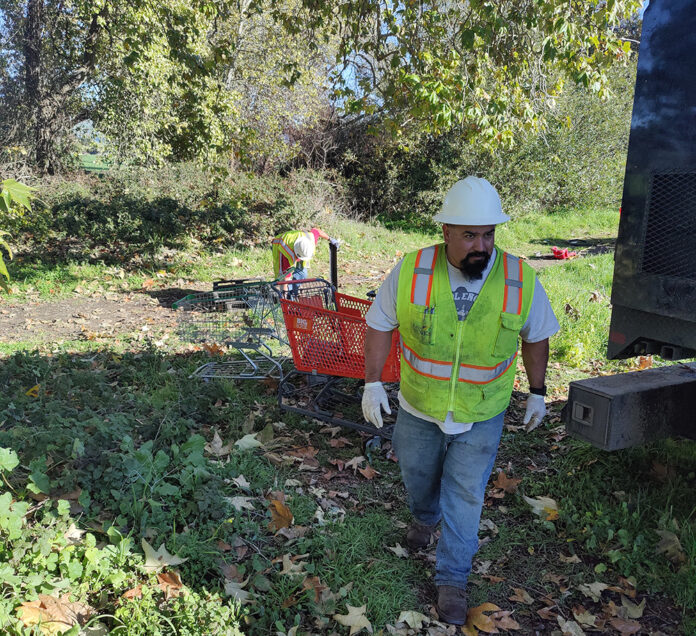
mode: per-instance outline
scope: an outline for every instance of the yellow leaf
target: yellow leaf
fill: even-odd
[[[268,525],[268,529],[276,534],[281,528],[291,527],[293,520],[293,515],[290,509],[282,502],[276,499],[272,499],[269,503],[269,509],[271,513],[272,520]]]
[[[372,627],[365,615],[366,605],[359,607],[354,607],[347,604],[348,614],[343,615],[339,614],[334,614],[333,617],[339,624],[350,627],[350,636],[359,632],[363,629],[365,629],[370,633],[372,633]]]
[[[470,608],[467,615],[467,621],[466,625],[462,627],[462,631],[469,636],[476,636],[478,630],[488,633],[498,633],[494,620],[484,612],[497,612],[502,610],[497,605],[488,602],[473,608]]]
[[[39,394],[40,387],[39,383],[34,386],[25,392],[28,397],[38,398]]]

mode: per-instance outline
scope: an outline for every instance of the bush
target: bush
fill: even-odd
[[[345,208],[341,188],[334,184],[324,172],[294,171],[283,177],[276,175],[261,176],[239,173],[226,176],[204,171],[190,164],[166,166],[159,170],[119,169],[98,175],[72,175],[68,178],[47,180],[39,184],[40,202],[32,221],[17,228],[39,244],[49,244],[54,247],[62,242],[78,243],[86,256],[96,247],[106,246],[111,251],[156,253],[161,247],[179,247],[192,237],[202,242],[226,245],[249,245],[266,242],[274,235],[286,229],[308,226],[317,215],[328,208],[340,212]]]

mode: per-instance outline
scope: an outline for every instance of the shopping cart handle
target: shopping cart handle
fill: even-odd
[[[341,243],[339,239],[335,238],[330,238],[329,241],[330,245],[331,245],[337,249],[337,250],[341,248],[340,247]]]

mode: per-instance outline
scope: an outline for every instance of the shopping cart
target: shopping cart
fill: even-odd
[[[387,417],[383,429],[376,429],[364,422],[360,407],[362,383],[357,381],[364,379],[364,346],[367,327],[365,316],[371,301],[336,292],[330,297],[300,293],[300,298],[293,299],[289,290],[290,283],[283,281],[272,285],[278,296],[295,370],[285,376],[279,386],[279,403],[282,409],[296,412],[335,424],[390,437],[394,421]],[[400,373],[399,342],[398,332],[394,332],[391,349],[384,367],[382,377],[396,412],[396,386]],[[301,291],[303,281],[299,281]]]
[[[178,320],[178,332],[181,339],[190,342],[218,348],[222,346],[232,349],[238,354],[237,359],[206,363],[192,373],[192,377],[241,379],[282,378],[284,364],[288,359],[289,350],[278,298],[271,288],[271,282],[258,279],[238,279],[215,282],[213,291],[188,295],[173,304]]]

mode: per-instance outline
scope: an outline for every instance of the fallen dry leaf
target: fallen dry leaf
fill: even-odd
[[[485,574],[481,577],[487,579],[490,583],[495,584],[507,580],[503,577],[496,576]]]
[[[259,447],[262,446],[262,443],[256,439],[257,433],[250,433],[245,435],[234,443],[241,451]]]
[[[519,484],[522,480],[521,478],[509,478],[503,470],[500,470],[497,475],[496,479],[493,483],[494,487],[501,489],[506,493],[510,494],[516,492]]]
[[[225,581],[224,586],[225,594],[233,598],[242,605],[249,602],[250,593],[243,589],[248,580],[241,583],[234,581]]]
[[[639,605],[630,601],[624,596],[622,594],[621,599],[622,606],[626,609],[627,618],[632,619],[637,619],[642,617],[646,604],[646,598],[643,599]]]
[[[213,437],[213,440],[210,442],[205,444],[204,451],[216,457],[222,457],[230,454],[233,447],[232,444],[223,445],[222,441],[216,430]]]
[[[402,558],[408,558],[409,555],[407,550],[400,545],[398,542],[395,546],[387,546],[387,549],[391,551],[399,557]]]
[[[122,598],[129,599],[142,598],[142,587],[143,586],[139,585],[135,587],[128,590],[122,594]]]
[[[608,621],[612,626],[623,635],[629,635],[637,633],[641,629],[641,625],[636,621],[632,620],[628,620],[620,618],[615,618]]]
[[[597,621],[597,617],[583,607],[581,606],[572,610],[574,618],[582,625],[585,625],[590,627],[594,627]]]
[[[656,532],[661,538],[656,548],[656,553],[663,554],[673,563],[678,565],[686,561],[686,555],[683,550],[678,537],[672,532],[664,530],[657,530]]]
[[[351,628],[349,634],[351,636],[357,633],[363,629],[365,629],[371,634],[373,630],[371,624],[365,615],[366,605],[359,607],[354,607],[350,605],[346,605],[348,612],[347,614],[335,614],[331,617],[340,624]]]
[[[187,562],[187,558],[181,558],[175,555],[172,555],[167,551],[164,542],[156,552],[153,547],[142,537],[141,544],[146,558],[144,566],[147,571],[156,571],[166,566],[175,566]]]
[[[653,358],[651,354],[647,356],[639,356],[638,361],[638,370],[642,370],[650,368],[653,366]]]
[[[240,511],[245,509],[250,510],[255,510],[254,506],[252,502],[252,497],[237,496],[233,497],[225,497],[224,500],[228,502],[235,510]]]
[[[243,475],[239,475],[238,477],[232,478],[232,482],[236,484],[239,488],[246,491],[250,491],[250,484],[247,479]]]
[[[528,592],[522,588],[512,588],[514,592],[513,596],[508,597],[511,601],[519,602],[530,605],[534,603],[534,599],[530,596]]]
[[[569,556],[567,557],[562,554],[559,555],[559,560],[564,563],[571,564],[577,563],[581,563],[581,562],[580,558],[576,555]]]
[[[298,562],[302,559],[306,558],[308,554],[298,555],[292,557],[288,554],[283,555],[282,559],[283,568],[279,574],[293,576],[303,574],[304,568],[304,564]]]
[[[342,448],[353,444],[347,438],[343,437],[338,438],[333,438],[329,440],[329,445],[335,448]]]
[[[364,468],[359,468],[358,470],[366,479],[371,480],[379,473],[373,468],[369,464]]]
[[[590,584],[582,584],[578,586],[578,590],[588,597],[592,598],[595,602],[599,602],[601,598],[601,593],[607,589],[607,585],[601,582],[594,582]]]
[[[314,594],[314,599],[316,603],[320,602],[322,595],[324,591],[329,589],[326,585],[322,584],[318,575],[313,577],[308,577],[303,581],[302,588],[304,590],[313,590]]]
[[[224,354],[225,350],[217,344],[213,343],[214,344],[203,344],[203,349],[207,351],[211,356],[220,356]]]
[[[554,610],[557,605],[553,605],[548,607],[537,610],[537,614],[544,620],[552,620],[556,618],[558,614]]]
[[[82,603],[69,601],[69,593],[58,598],[50,595],[40,594],[37,600],[23,603],[16,610],[23,624],[27,627],[40,626],[41,632],[48,635],[61,634],[76,625],[84,625],[89,619],[93,612],[91,607]]]
[[[512,611],[500,611],[498,612],[494,612],[491,616],[498,628],[508,631],[520,630],[520,624],[511,617]]]
[[[357,456],[353,458],[345,463],[345,468],[353,467],[354,473],[355,471],[360,464],[365,461],[365,457],[363,456]]]
[[[177,571],[169,571],[158,574],[157,577],[159,583],[158,587],[163,591],[167,600],[178,597],[184,590],[184,586]]]
[[[562,630],[563,636],[584,636],[585,633],[580,626],[574,621],[566,620],[561,616],[557,616],[557,621]]]
[[[484,612],[497,612],[502,610],[497,605],[487,602],[473,608],[470,608],[467,615],[467,623],[461,628],[462,632],[468,636],[477,636],[477,629],[487,633],[498,633],[494,620]]]
[[[269,511],[270,509],[272,519],[268,526],[269,531],[276,533],[281,529],[291,527],[293,520],[293,515],[290,509],[282,502],[276,499],[272,499],[269,503]]]
[[[402,611],[397,619],[397,623],[404,623],[413,629],[420,631],[424,622],[430,622],[430,618],[423,614],[410,610],[406,611]]]
[[[551,498],[543,496],[539,496],[535,498],[531,498],[523,495],[523,499],[531,506],[534,513],[538,516],[542,517],[547,520],[552,521],[558,518],[558,506],[555,500]]]

